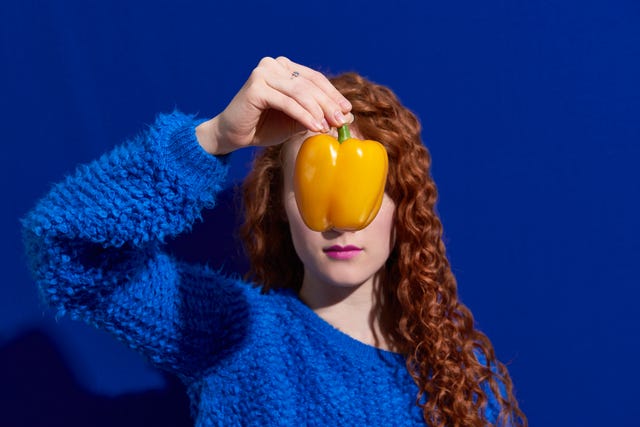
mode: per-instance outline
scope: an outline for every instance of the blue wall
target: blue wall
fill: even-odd
[[[636,426],[635,405],[640,330],[635,305],[639,292],[636,271],[640,253],[640,176],[637,165],[640,155],[640,3],[635,1],[493,2],[464,1],[436,2],[403,1],[301,2],[132,1],[26,1],[4,2],[0,7],[1,110],[0,181],[4,203],[0,214],[3,284],[0,288],[0,418],[0,425],[141,425],[142,419],[157,425],[190,424],[180,386],[99,331],[62,319],[58,321],[40,304],[24,264],[17,221],[54,182],[73,169],[141,130],[158,113],[178,109],[212,117],[224,107],[261,57],[282,55],[330,73],[354,70],[391,87],[422,120],[424,141],[433,154],[433,173],[442,195],[438,206],[445,228],[447,246],[463,300],[473,311],[480,328],[490,336],[502,361],[508,362],[521,404],[533,426]],[[191,242],[207,251],[207,236],[221,226],[215,213],[194,234],[175,243],[176,250],[199,260]],[[234,157],[234,178],[239,181],[246,171],[249,153]],[[241,259],[228,268],[242,270]]]

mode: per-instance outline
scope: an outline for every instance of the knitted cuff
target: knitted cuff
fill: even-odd
[[[167,115],[159,116],[156,122],[156,128],[164,135],[160,138],[162,147],[158,147],[162,152],[161,158],[165,169],[170,171],[194,191],[209,189],[214,184],[218,186],[223,182],[227,174],[229,159],[230,155],[215,156],[206,152],[199,143],[196,136],[195,129],[203,120],[177,112]]]

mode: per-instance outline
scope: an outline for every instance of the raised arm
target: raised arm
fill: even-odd
[[[226,109],[212,120],[200,121],[178,112],[161,116],[140,136],[76,171],[54,187],[23,220],[25,245],[31,268],[44,300],[60,314],[66,314],[110,331],[130,346],[141,351],[159,366],[190,376],[243,339],[243,329],[251,319],[246,287],[207,268],[184,265],[162,251],[165,239],[188,230],[204,209],[215,206],[215,195],[222,187],[227,168],[224,154],[246,146],[280,144],[297,132],[326,130],[352,120],[349,104],[321,74],[283,58],[264,58]]]
[[[206,153],[196,141],[195,128],[199,122],[190,116],[175,112],[160,116],[143,134],[87,165],[82,166],[51,190],[23,220],[25,245],[32,272],[39,285],[42,298],[60,315],[65,313],[110,331],[131,346],[140,350],[155,362],[171,369],[183,369],[184,356],[193,357],[192,348],[202,344],[201,338],[211,343],[203,351],[222,344],[215,338],[223,324],[217,323],[216,306],[230,307],[241,301],[218,301],[222,298],[233,300],[230,291],[220,292],[220,287],[229,286],[226,279],[202,268],[195,273],[192,267],[184,266],[163,252],[165,239],[187,230],[200,216],[202,210],[215,205],[215,195],[222,187],[227,169],[225,160]],[[207,331],[198,339],[194,334],[193,325]],[[195,297],[204,302],[200,305],[189,304]]]

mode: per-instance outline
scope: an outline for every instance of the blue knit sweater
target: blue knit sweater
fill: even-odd
[[[421,411],[415,404],[417,389],[401,355],[373,348],[349,337],[321,319],[289,291],[272,291],[266,294],[242,281],[209,268],[184,264],[163,251],[163,241],[189,229],[205,208],[212,208],[227,173],[226,157],[214,157],[202,150],[194,135],[198,120],[176,112],[161,116],[144,134],[83,167],[54,187],[23,220],[26,250],[43,299],[57,311],[107,330],[129,346],[143,353],[152,363],[179,376],[186,385],[196,426],[276,425],[385,426],[425,425]],[[498,408],[493,399],[487,410],[488,418],[494,421]]]

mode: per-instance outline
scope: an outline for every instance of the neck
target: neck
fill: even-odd
[[[387,350],[391,350],[388,340],[384,336],[380,318],[380,308],[377,302],[378,298],[376,294],[377,281],[375,277],[360,285],[346,287],[328,284],[321,284],[313,281],[306,275],[299,295],[300,299],[316,313],[321,318],[339,330],[353,338],[368,345]]]

